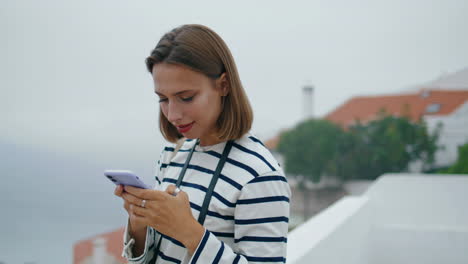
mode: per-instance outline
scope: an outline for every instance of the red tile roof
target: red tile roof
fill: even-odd
[[[86,240],[81,241],[75,244],[73,250],[73,264],[77,264],[82,262],[86,258],[93,255],[94,248],[93,247],[93,242],[96,238],[100,237],[104,238],[107,242],[107,250],[108,254],[113,256],[121,263],[127,263],[127,260],[121,256],[123,248],[123,233],[125,228],[120,228],[114,231],[96,236]]]
[[[358,119],[362,122],[365,123],[376,118],[379,111],[383,109],[389,114],[397,116],[408,116],[415,121],[426,115],[448,115],[468,100],[468,91],[427,90],[423,90],[417,93],[380,96],[376,96],[356,97],[349,100],[333,111],[325,116],[324,118],[340,125],[348,126],[352,124]],[[440,104],[440,109],[433,113],[427,112],[427,107],[433,104]]]
[[[409,116],[412,120],[417,121],[423,116],[432,115],[439,116],[448,115],[468,100],[468,90],[423,90],[416,93],[379,96],[367,96],[355,97],[349,100],[325,116],[325,119],[344,126],[348,126],[354,124],[358,119],[363,123],[368,122],[378,117],[378,113],[384,109],[386,113],[396,116]],[[279,142],[279,135],[267,140],[264,144],[270,149],[276,149]],[[431,113],[427,111],[428,106],[439,103],[440,107],[437,112]]]
[[[281,136],[277,135],[271,138],[266,141],[265,142],[265,146],[269,149],[276,149],[276,148],[279,143],[280,137]]]

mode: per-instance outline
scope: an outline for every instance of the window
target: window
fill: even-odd
[[[430,96],[430,90],[422,90],[420,96],[422,98],[426,98]]]
[[[436,113],[440,111],[441,105],[442,104],[437,103],[433,103],[429,105],[426,108],[426,113]]]

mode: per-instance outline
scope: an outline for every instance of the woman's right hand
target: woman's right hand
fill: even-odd
[[[117,185],[114,192],[115,195],[123,199],[124,203],[124,208],[127,212],[129,216],[129,222],[130,228],[129,230],[131,233],[136,232],[146,232],[147,225],[144,223],[142,223],[139,217],[134,217],[134,214],[132,210],[131,211],[130,201],[125,198],[126,197],[128,198],[129,194],[130,196],[131,194],[125,192],[123,186],[124,185]]]

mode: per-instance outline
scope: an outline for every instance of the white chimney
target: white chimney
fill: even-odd
[[[105,238],[101,237],[97,237],[93,242],[94,249],[93,256],[92,255],[93,262],[91,263],[102,264],[106,263],[107,253],[107,242]]]
[[[312,85],[305,85],[303,88],[302,92],[303,96],[303,106],[304,120],[310,119],[314,118],[313,104],[313,100],[314,88]]]

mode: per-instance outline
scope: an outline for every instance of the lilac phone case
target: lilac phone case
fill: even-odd
[[[103,173],[106,177],[117,185],[125,185],[132,186],[145,189],[151,189],[144,182],[140,180],[138,176],[136,176],[133,172],[126,170],[107,170]]]

